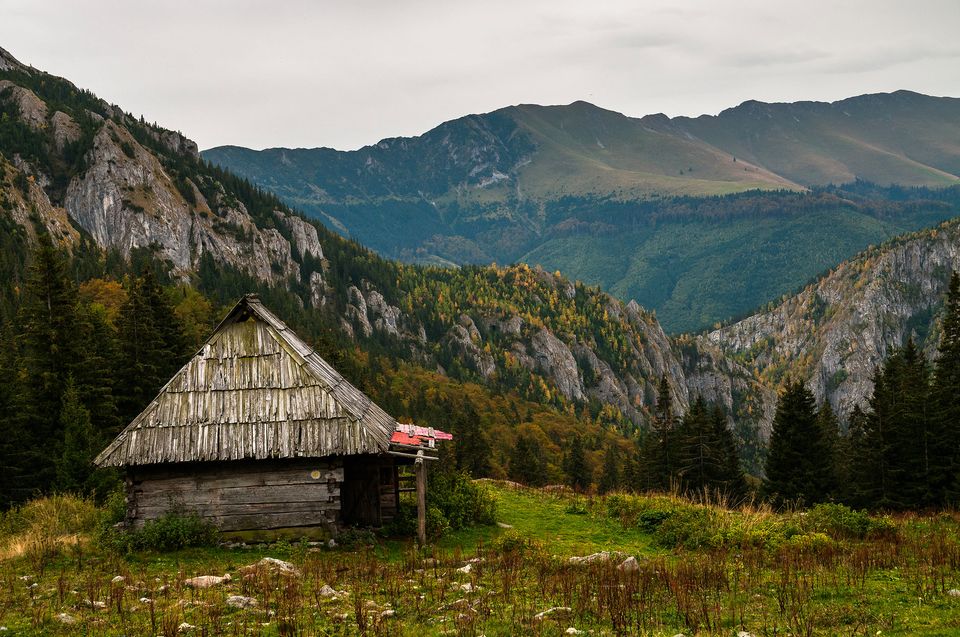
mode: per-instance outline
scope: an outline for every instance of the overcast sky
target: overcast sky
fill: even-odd
[[[477,0],[469,3],[452,0],[202,0],[149,2],[141,0],[0,0],[0,45],[23,62],[64,77],[135,114],[185,133],[205,148],[220,145],[357,148],[385,137],[417,135],[448,119],[519,103],[560,104],[581,99],[634,116],[663,112],[671,116],[714,113],[752,98],[766,101],[833,100],[859,94],[904,88],[935,95],[960,96],[960,0],[701,0]]]

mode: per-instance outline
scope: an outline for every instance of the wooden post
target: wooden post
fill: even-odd
[[[417,452],[417,458],[415,462],[417,502],[417,529],[418,541],[421,546],[425,546],[426,542],[426,463],[423,457],[423,450]]]

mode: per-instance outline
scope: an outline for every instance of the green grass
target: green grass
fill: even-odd
[[[287,543],[240,548],[195,548],[166,553],[144,552],[121,556],[100,550],[89,540],[48,553],[44,559],[25,554],[0,560],[0,625],[15,635],[417,635],[561,635],[569,626],[598,635],[733,635],[744,629],[755,635],[960,635],[960,598],[946,593],[960,586],[960,518],[955,514],[880,519],[834,506],[780,516],[764,509],[732,511],[716,506],[701,506],[676,497],[620,495],[594,498],[489,484],[499,503],[499,521],[514,528],[482,527],[451,533],[423,551],[404,540],[377,541],[376,545],[331,549]],[[628,553],[638,557],[638,571],[624,574],[617,567],[622,557],[586,565],[571,564],[568,557],[602,550]],[[263,568],[244,568],[267,556],[291,561],[300,574],[289,576]],[[227,574],[233,579],[208,589],[191,589],[185,583],[191,576]],[[225,603],[230,594],[255,598],[256,609],[235,609]],[[48,507],[65,513],[62,521],[46,517],[62,533],[79,506]],[[27,530],[22,524],[7,524],[0,541]],[[319,594],[324,584],[344,593],[333,600]],[[669,547],[670,538],[684,537],[688,548]],[[536,615],[553,607],[570,607],[539,620]],[[66,612],[75,623],[65,625],[57,617]],[[89,602],[103,602],[103,609],[91,608]],[[177,629],[184,621],[194,628]]]

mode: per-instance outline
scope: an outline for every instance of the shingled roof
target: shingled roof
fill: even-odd
[[[387,452],[397,422],[337,372],[261,303],[257,295],[247,295],[234,307],[195,356],[165,385],[158,395],[94,461],[99,466],[119,466],[199,461],[315,457]]]

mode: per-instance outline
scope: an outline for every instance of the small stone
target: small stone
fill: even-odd
[[[244,609],[255,608],[258,603],[255,598],[237,595],[232,595],[227,598],[226,603],[229,607]]]
[[[467,593],[473,592],[474,588],[472,584],[468,582],[469,583],[460,584],[459,589],[464,592]]]
[[[138,600],[143,604],[148,604],[152,602],[151,598],[146,597],[142,597]]]
[[[62,612],[57,615],[56,618],[60,623],[71,625],[76,623],[76,619],[68,613]],[[7,630],[4,626],[2,630]]]
[[[388,609],[380,613],[380,617],[383,618],[391,618],[395,616],[396,615],[396,611],[392,609]]]
[[[227,582],[231,581],[231,577],[228,573],[223,576],[213,576],[209,575],[196,577],[185,580],[184,583],[187,587],[202,589],[208,588]]]
[[[468,574],[471,572],[472,568],[472,564],[466,564],[466,565],[460,568],[456,569],[458,573]]]
[[[585,565],[608,560],[612,557],[611,552],[606,551],[596,553],[585,556],[578,556],[570,557],[568,561],[570,564],[581,565]]]
[[[331,538],[328,542],[327,544],[330,549],[335,548],[338,546],[336,541],[334,540],[336,539]]]
[[[553,616],[557,616],[566,615],[570,613],[572,609],[569,607],[552,607],[535,615],[533,620],[542,620],[548,617]]]
[[[514,528],[513,525],[508,524],[503,522],[497,522],[497,526],[500,528],[506,529],[510,529]]]
[[[747,631],[738,631],[737,636],[738,637],[753,637],[755,636],[751,633]]]
[[[581,635],[585,634],[585,631],[579,630],[577,628],[573,627],[568,627],[565,631],[566,636],[567,635]]]
[[[125,580],[126,579],[122,576],[118,575],[111,579],[112,584],[122,584]]]
[[[947,595],[953,597],[960,597],[960,589],[951,589],[947,591]]]
[[[634,556],[630,556],[623,561],[617,568],[620,571],[626,573],[631,573],[636,572],[640,570],[640,566],[638,562]]]
[[[195,627],[195,626],[190,624],[186,622],[182,622],[178,627],[178,632],[188,632],[196,628]]]
[[[321,587],[318,593],[321,597],[328,598],[337,596],[337,592],[331,587],[326,584]]]

